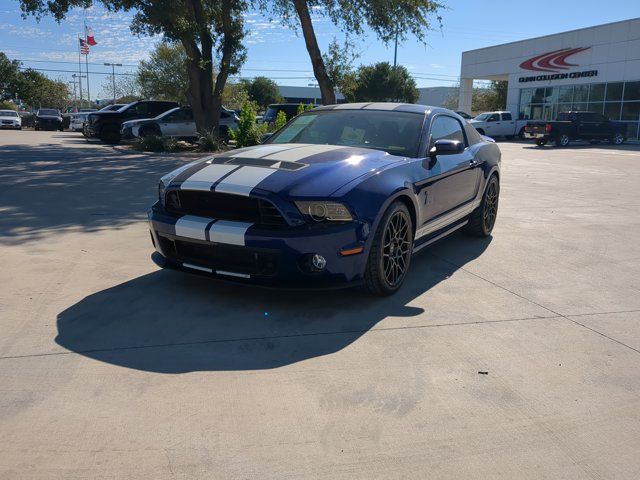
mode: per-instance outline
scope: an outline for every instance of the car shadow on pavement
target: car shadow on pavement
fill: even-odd
[[[414,258],[409,274],[401,290],[391,297],[378,298],[358,289],[326,291],[296,291],[270,290],[221,283],[199,276],[168,270],[159,270],[89,296],[58,314],[56,342],[64,348],[93,359],[133,369],[162,373],[182,373],[194,371],[225,371],[270,369],[333,353],[346,347],[387,317],[397,317],[397,321],[385,324],[385,328],[402,328],[408,326],[405,317],[424,315],[424,309],[409,305],[415,299],[449,277],[460,267],[482,254],[492,239],[471,239],[463,235],[455,235]]]
[[[80,134],[77,141],[84,145],[79,146],[68,140],[64,143],[16,144],[0,146],[0,181],[3,187],[0,197],[0,244],[16,244],[41,240],[53,231],[60,232],[66,230],[94,231],[106,228],[117,228],[146,218],[146,211],[156,200],[158,179],[165,173],[194,158],[124,151],[101,145],[90,145],[83,141]]]

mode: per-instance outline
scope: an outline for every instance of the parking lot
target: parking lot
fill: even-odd
[[[479,241],[457,233],[416,256],[404,288],[392,298],[376,298],[358,290],[293,292],[224,285],[199,276],[159,270],[153,262],[145,210],[155,201],[158,177],[188,159],[173,155],[146,154],[86,142],[80,134],[67,132],[1,131],[0,136],[0,251],[3,261],[0,276],[0,479],[168,478],[332,478],[637,479],[640,464],[640,145],[539,148],[525,142],[502,142],[503,162],[500,211],[492,239]]]

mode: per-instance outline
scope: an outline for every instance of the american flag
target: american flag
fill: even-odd
[[[79,38],[80,46],[80,53],[84,55],[88,55],[89,53],[89,46],[85,40],[81,38]]]

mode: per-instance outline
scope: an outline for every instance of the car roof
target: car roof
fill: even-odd
[[[376,110],[415,113],[424,114],[435,113],[440,111],[445,112],[455,113],[443,108],[425,105],[404,103],[382,102],[364,102],[360,103],[349,103],[321,106],[318,107],[314,110]]]

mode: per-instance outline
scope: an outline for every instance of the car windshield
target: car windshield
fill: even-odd
[[[38,115],[58,116],[59,114],[59,112],[57,110],[53,109],[41,109],[38,111]]]
[[[382,150],[394,155],[417,157],[421,130],[424,119],[423,115],[414,113],[370,110],[329,110],[311,112],[298,116],[289,124],[271,138],[269,142],[278,144],[287,143],[326,144],[368,148]]]
[[[1,110],[0,112],[0,116],[11,117],[16,117],[18,116],[17,112],[16,112],[12,110]]]
[[[490,117],[491,114],[489,113],[482,113],[474,118],[474,120],[483,121]]]

